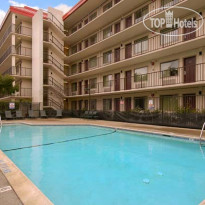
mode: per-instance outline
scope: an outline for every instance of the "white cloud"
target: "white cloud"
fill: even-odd
[[[6,14],[6,12],[0,9],[0,25],[1,25],[4,18]]]
[[[28,5],[21,3],[20,3],[16,1],[10,0],[9,0],[9,4],[12,6],[23,7]],[[38,11],[39,7],[35,6],[36,7],[30,7],[36,9],[37,9]]]
[[[63,11],[64,14],[68,12],[72,7],[65,4],[60,4],[54,8],[62,11]]]

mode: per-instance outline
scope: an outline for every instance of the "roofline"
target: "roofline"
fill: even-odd
[[[88,1],[89,0],[81,0],[74,6],[73,6],[71,10],[69,10],[65,15],[64,13],[63,20],[65,21],[70,15],[76,11],[78,10],[76,9],[78,9]]]

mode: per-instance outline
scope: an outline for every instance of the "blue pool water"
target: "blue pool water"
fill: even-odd
[[[37,126],[16,125],[12,126],[4,126],[0,137],[0,149],[4,150],[20,148],[45,144],[49,144],[48,146],[41,146],[10,151],[5,153],[32,181],[54,204],[59,205],[165,205],[196,205],[205,199],[205,158],[203,154],[204,149],[200,150],[199,143],[197,143],[154,135],[141,133],[122,131],[117,131],[116,133],[78,140],[68,141],[66,140],[76,139],[109,133],[113,133],[113,129],[88,126]],[[50,143],[60,142],[67,141],[63,143],[51,144]]]

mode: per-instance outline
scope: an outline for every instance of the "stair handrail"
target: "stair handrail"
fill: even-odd
[[[205,128],[205,121],[204,124],[203,124],[200,136],[200,145],[201,147],[202,143],[203,132]]]

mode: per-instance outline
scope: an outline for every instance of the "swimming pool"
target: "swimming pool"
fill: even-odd
[[[205,199],[205,158],[203,154],[204,149],[200,150],[199,143],[156,135],[118,130],[116,133],[113,129],[90,126],[38,126],[15,125],[3,127],[0,137],[0,149],[5,150],[12,150],[4,152],[44,194],[56,205],[143,205],[196,205]]]

